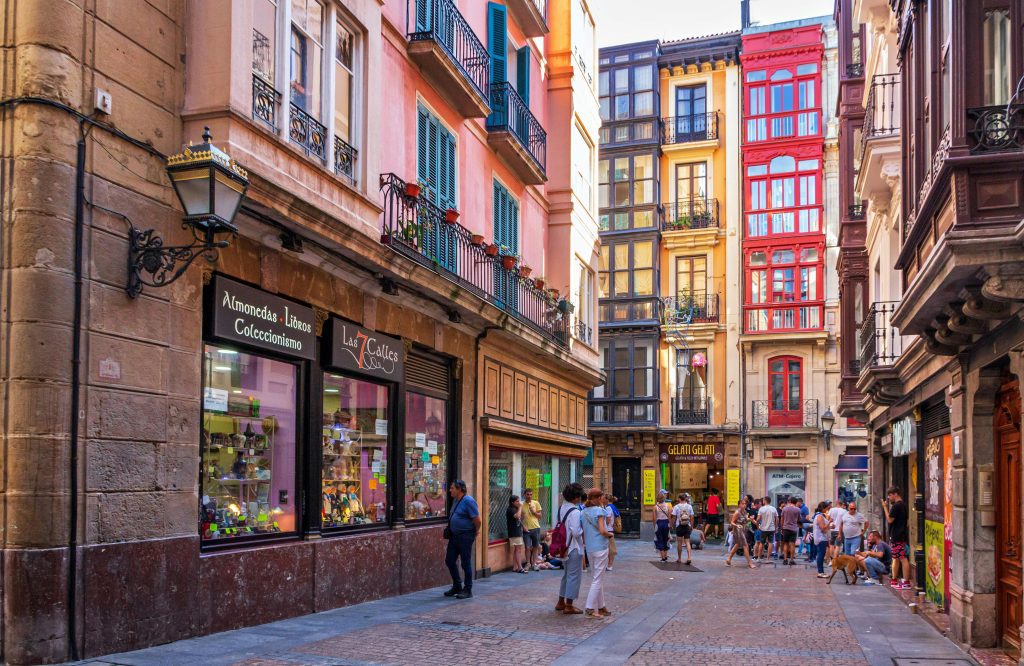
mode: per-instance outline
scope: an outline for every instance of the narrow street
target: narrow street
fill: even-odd
[[[150,666],[180,664],[255,666],[460,663],[465,664],[757,664],[761,666],[803,664],[911,666],[916,658],[932,664],[973,664],[972,660],[883,588],[841,584],[841,573],[831,586],[816,578],[811,566],[787,567],[768,565],[751,572],[738,558],[731,569],[724,566],[722,546],[713,546],[695,555],[694,564],[701,572],[661,570],[649,543],[624,541],[606,589],[613,618],[599,619],[556,614],[553,610],[560,571],[544,571],[523,576],[505,572],[477,582],[472,600],[456,601],[442,597],[440,588],[84,662],[90,666],[113,665]]]

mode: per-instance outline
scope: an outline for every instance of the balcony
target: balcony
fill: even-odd
[[[698,229],[717,229],[719,225],[719,201],[714,198],[699,197],[681,199],[671,203],[665,203],[662,207],[662,231],[682,231]]]
[[[656,426],[658,419],[658,401],[647,399],[634,399],[604,400],[592,397],[588,402],[589,412],[589,424],[595,427],[638,426]]]
[[[655,297],[633,300],[608,300],[602,299],[598,307],[600,328],[626,326],[657,326],[660,315],[660,299]]]
[[[971,108],[967,109],[968,120],[967,129],[971,154],[978,154],[1009,151],[1018,151],[1024,148],[1024,104],[1013,104],[1006,106],[995,106]]]
[[[407,0],[407,26],[409,43],[407,49],[409,56],[420,68],[422,73],[434,86],[464,117],[486,117],[491,111],[487,92],[490,76],[490,55],[452,0]],[[415,22],[414,29],[408,30],[409,20]]]
[[[573,337],[574,337],[581,342],[589,346],[593,346],[593,327],[581,320],[577,319],[575,322],[573,330]]]
[[[692,324],[717,324],[719,320],[719,294],[705,294],[689,295],[683,294],[676,297],[670,297],[662,299],[662,323],[666,326],[688,326]]]
[[[289,137],[291,141],[299,146],[306,155],[322,161],[326,159],[327,128],[292,101],[289,107]]]
[[[892,315],[898,307],[899,301],[873,302],[859,328],[858,337],[858,363],[859,377],[856,387],[876,405],[891,405],[904,395],[898,374],[893,366],[900,357],[904,348],[903,336],[891,322]]]
[[[356,182],[355,164],[358,156],[358,151],[353,147],[339,137],[335,136],[334,143],[334,169],[336,174],[345,178],[352,183]]]
[[[784,304],[777,304],[749,305],[745,306],[746,323],[745,332],[755,334],[802,332],[822,332],[823,310],[823,303],[803,302],[788,302]]]
[[[900,76],[896,74],[881,74],[873,77],[868,93],[860,144],[855,147],[855,163],[860,165],[858,176],[858,190],[862,199],[867,199],[873,194],[888,191],[887,179],[899,173],[901,150],[899,139],[901,111],[900,96]]]
[[[857,204],[849,204],[847,212],[847,220],[856,221],[861,221],[865,219],[865,207],[863,203]]]
[[[546,182],[546,133],[530,110],[528,106],[511,84],[506,82],[492,84],[490,88],[490,103],[492,110],[486,121],[488,133],[488,143],[509,165],[525,183],[537,185]]]
[[[489,303],[563,348],[568,348],[569,326],[569,313],[564,301],[555,302],[544,290],[535,288],[532,280],[522,277],[515,268],[509,270],[503,267],[501,256],[488,256],[482,243],[475,243],[472,232],[456,223],[446,221],[446,212],[421,197],[411,197],[406,194],[406,183],[393,174],[382,174],[381,180],[384,208],[381,242],[400,254],[438,273],[463,289]]]
[[[671,421],[672,425],[708,425],[710,422],[709,412],[706,404],[699,404],[700,401],[682,398],[672,398],[671,403]]]
[[[266,124],[271,131],[276,133],[278,129],[278,124],[281,95],[264,77],[261,73],[254,71],[252,89],[252,113],[253,119]]]
[[[679,146],[686,144],[714,141],[718,141],[718,112],[709,112],[702,115],[671,117],[664,118],[662,125],[662,144],[668,146]]]
[[[802,428],[817,431],[819,427],[818,399],[805,399],[789,405],[784,404],[785,400],[780,402],[765,400],[752,400],[751,423],[751,428],[757,430]]]
[[[541,37],[549,32],[547,21],[547,0],[507,0],[506,5],[514,20],[527,37]]]

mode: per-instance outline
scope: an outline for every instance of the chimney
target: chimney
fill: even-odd
[[[750,0],[740,0],[741,22],[741,30],[745,30],[750,27]]]

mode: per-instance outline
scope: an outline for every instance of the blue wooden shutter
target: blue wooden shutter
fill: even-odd
[[[430,121],[429,113],[420,105],[417,105],[417,177],[420,182],[428,180],[429,167],[428,148],[428,125]]]
[[[491,83],[500,83],[507,81],[506,66],[507,38],[507,23],[506,6],[489,1],[488,6],[488,46],[491,58]]]
[[[456,192],[457,172],[456,149],[456,138],[442,126],[438,124],[439,145],[438,150],[438,199],[437,204],[442,210],[453,209],[457,208]],[[455,226],[442,223],[437,238],[436,258],[440,265],[453,272],[457,272],[457,249]]]
[[[527,107],[529,106],[530,94],[530,76],[531,60],[530,49],[527,45],[517,50],[517,91]]]
[[[415,10],[416,32],[427,32],[431,30],[432,19],[434,0],[415,0]]]

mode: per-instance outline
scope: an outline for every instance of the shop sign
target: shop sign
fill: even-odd
[[[210,322],[213,336],[292,356],[311,360],[315,360],[315,317],[313,309],[219,275],[213,277]]]
[[[643,469],[643,503],[646,505],[654,505],[656,501],[655,476],[655,470],[651,469]]]
[[[738,506],[740,495],[740,469],[728,469],[726,472],[726,503],[730,506]]]
[[[404,348],[401,340],[335,318],[330,320],[327,335],[329,341],[327,365],[334,368],[359,372],[391,381],[400,382],[404,377]]]
[[[665,463],[686,463],[701,462],[708,463],[724,461],[724,443],[718,442],[716,443],[682,443],[660,444],[660,462]]]
[[[891,427],[892,433],[892,455],[895,457],[907,456],[916,449],[916,426],[912,418],[906,417],[893,423]]]
[[[775,449],[773,450],[769,450],[769,458],[800,458],[800,449]]]

